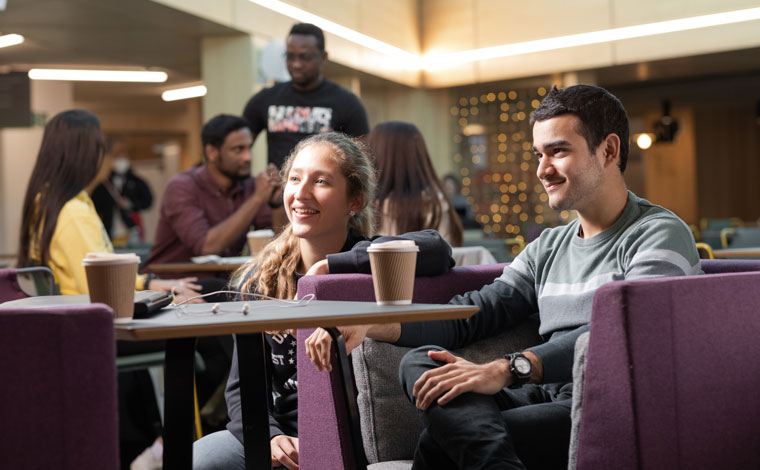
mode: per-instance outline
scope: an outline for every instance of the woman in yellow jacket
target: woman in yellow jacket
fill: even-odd
[[[95,115],[85,110],[69,110],[58,114],[46,125],[37,160],[27,190],[24,202],[17,267],[41,265],[50,267],[62,294],[87,294],[88,290],[84,267],[81,263],[87,252],[113,252],[112,244],[90,198],[91,191],[106,177],[111,166],[105,161],[105,144],[99,121]],[[191,283],[196,279],[162,280],[139,274],[135,286],[137,290],[175,291],[184,296],[192,296],[200,287]]]

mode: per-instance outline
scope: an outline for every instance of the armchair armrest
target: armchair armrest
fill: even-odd
[[[586,369],[586,362],[588,354],[589,332],[585,332],[578,337],[575,344],[575,348],[573,368],[573,391],[571,415],[572,422],[569,451],[568,470],[575,470],[577,465],[577,456],[579,425],[582,407],[582,398]]]

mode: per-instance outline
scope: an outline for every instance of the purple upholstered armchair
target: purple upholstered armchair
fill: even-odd
[[[300,465],[303,470],[364,468],[365,458],[371,470],[408,470],[421,425],[417,413],[404,396],[398,383],[397,366],[406,349],[368,339],[352,353],[353,370],[358,391],[357,399],[363,448],[354,448],[349,424],[350,412],[342,405],[344,392],[335,373],[327,374],[317,371],[308,360],[302,347],[298,348]],[[583,418],[574,420],[574,438],[577,444],[571,451],[571,463],[578,457],[578,468],[610,468],[612,464],[633,468],[632,464],[617,464],[622,455],[609,450],[613,441],[626,440],[619,447],[639,456],[643,455],[633,438],[642,439],[643,430],[634,428],[633,410],[637,410],[629,398],[621,412],[620,398],[633,389],[633,382],[619,381],[629,370],[619,355],[607,354],[608,347],[621,354],[626,351],[617,343],[624,340],[625,325],[619,323],[632,308],[619,297],[654,284],[657,293],[645,299],[650,316],[656,312],[660,322],[666,322],[676,310],[684,313],[706,306],[692,318],[699,318],[717,332],[731,312],[720,308],[721,302],[709,299],[734,298],[733,304],[742,304],[742,290],[724,287],[733,280],[747,286],[753,282],[760,293],[760,273],[617,283],[602,287],[595,301],[590,344],[597,342],[594,336],[610,331],[616,334],[617,342],[603,338],[605,346],[592,345],[588,358],[587,390],[573,411]],[[416,278],[414,302],[445,303],[454,295],[479,288],[499,276],[505,264],[454,268],[450,273],[432,278]],[[353,275],[304,276],[299,283],[299,296],[314,293],[317,299],[375,301],[370,275]],[[529,321],[514,330],[479,342],[456,353],[471,360],[483,362],[499,357],[507,350],[519,350],[538,342],[537,324]],[[702,260],[705,273],[727,273],[743,271],[760,271],[760,261]],[[676,377],[671,363],[667,376],[670,396],[661,409],[675,410]],[[748,322],[743,337],[758,336],[760,315],[756,315],[755,323]],[[724,408],[721,397],[734,388],[717,381],[709,386],[722,392],[716,401]],[[654,380],[645,370],[637,369],[636,380]],[[755,367],[753,379],[744,379],[745,386],[752,381],[759,386],[760,370]],[[298,330],[299,346],[313,330]],[[597,423],[605,420],[606,434],[598,431]],[[677,302],[666,295],[684,295],[684,302]],[[702,346],[709,345],[709,338],[700,338],[696,344]],[[721,375],[717,371],[711,376],[705,371],[703,381]],[[664,332],[655,338],[666,342],[668,332]],[[693,284],[700,293],[686,295]],[[757,312],[759,303],[756,297],[750,308]],[[737,347],[721,343],[721,347],[730,351]],[[639,397],[643,402],[637,406],[647,406],[646,397]],[[678,289],[671,290],[672,281],[677,281]],[[759,355],[743,357],[749,362]],[[611,387],[618,395],[606,394]],[[749,431],[743,419],[742,431]],[[673,423],[664,424],[661,433]],[[605,378],[615,376],[614,382]],[[718,411],[709,414],[716,418]]]
[[[110,308],[100,303],[86,306],[47,308],[0,307],[0,437],[0,467],[17,469],[50,468],[69,470],[89,468],[114,469],[119,467],[117,400],[113,314]]]
[[[576,361],[574,373],[574,399],[582,397],[573,407],[574,434],[571,445],[571,468],[584,469],[614,468],[619,470],[676,468],[701,469],[730,468],[760,468],[760,447],[756,444],[760,429],[760,401],[754,393],[760,386],[760,272],[725,273],[726,268],[737,271],[760,270],[760,261],[703,260],[703,271],[723,274],[613,283],[601,287],[594,298],[590,331],[576,342]],[[585,367],[579,367],[578,360],[585,361]],[[587,355],[581,354],[586,342]]]

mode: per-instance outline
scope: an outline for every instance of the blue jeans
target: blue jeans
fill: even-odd
[[[227,430],[223,430],[208,435],[194,442],[193,447],[193,470],[245,470],[245,463],[244,448],[241,442],[231,433]]]

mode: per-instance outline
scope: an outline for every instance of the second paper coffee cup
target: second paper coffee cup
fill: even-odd
[[[372,243],[367,250],[369,255],[376,301],[380,305],[404,305],[411,304],[413,295],[416,263],[416,259],[419,249],[412,240],[397,240],[381,243]]]
[[[274,238],[275,234],[273,230],[269,229],[265,229],[261,230],[249,231],[247,234],[247,239],[250,251],[251,256],[254,256],[258,253]]]
[[[103,253],[88,253],[82,262],[86,272],[90,301],[93,303],[97,302],[109,305],[114,310],[114,319],[117,323],[131,320],[134,310],[134,300],[136,276],[140,259],[133,253],[125,254]]]

